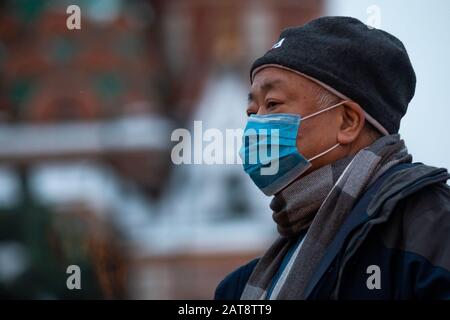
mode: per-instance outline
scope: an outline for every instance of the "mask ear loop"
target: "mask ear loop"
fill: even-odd
[[[338,143],[336,144],[330,148],[309,159],[308,160],[308,161],[312,161],[322,156],[331,151],[341,145],[339,144],[341,143]]]
[[[345,100],[319,111],[309,115],[301,118],[301,120],[305,120],[312,117],[327,111],[337,107],[345,103],[350,102],[349,100]]]
[[[347,102],[349,102],[349,100],[345,100],[331,106],[312,114],[307,116],[301,119],[303,120],[317,115],[339,106]],[[308,161],[312,161],[322,156],[331,151],[341,145],[338,142],[337,144],[313,157],[309,159],[308,160]]]

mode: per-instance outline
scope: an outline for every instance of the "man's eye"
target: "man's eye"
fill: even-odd
[[[270,109],[275,107],[280,104],[279,102],[271,101],[267,103],[267,108]]]

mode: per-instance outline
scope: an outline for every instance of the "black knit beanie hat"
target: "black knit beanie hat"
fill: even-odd
[[[263,68],[269,66],[275,66],[291,70],[309,78],[330,90],[342,98],[352,100],[360,104],[366,113],[367,119],[385,134],[398,133],[401,119],[406,112],[408,105],[414,94],[416,81],[415,73],[405,48],[401,41],[392,35],[384,31],[369,27],[357,19],[349,17],[321,17],[299,27],[286,28],[281,34],[276,44],[265,54],[254,62],[250,72],[252,82],[256,73]]]

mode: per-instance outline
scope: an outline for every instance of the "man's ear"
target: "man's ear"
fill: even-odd
[[[361,132],[364,126],[365,120],[365,115],[363,110],[360,105],[353,101],[349,101],[344,104],[342,109],[341,116],[341,124],[338,132],[337,139],[340,144],[344,145],[349,144],[355,141]]]

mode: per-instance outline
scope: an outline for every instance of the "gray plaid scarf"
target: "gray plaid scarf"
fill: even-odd
[[[281,236],[276,240],[258,262],[250,277],[240,299],[265,299],[273,277],[277,271],[283,258],[290,247],[297,241],[296,237],[302,229],[309,228],[300,249],[296,250],[277,282],[271,294],[271,299],[304,299],[304,292],[315,269],[322,258],[326,249],[331,242],[358,198],[366,190],[368,186],[393,165],[412,161],[403,140],[397,134],[381,137],[371,145],[359,151],[354,157],[342,159],[312,172],[293,183],[274,197],[270,207],[274,210],[273,216]]]

